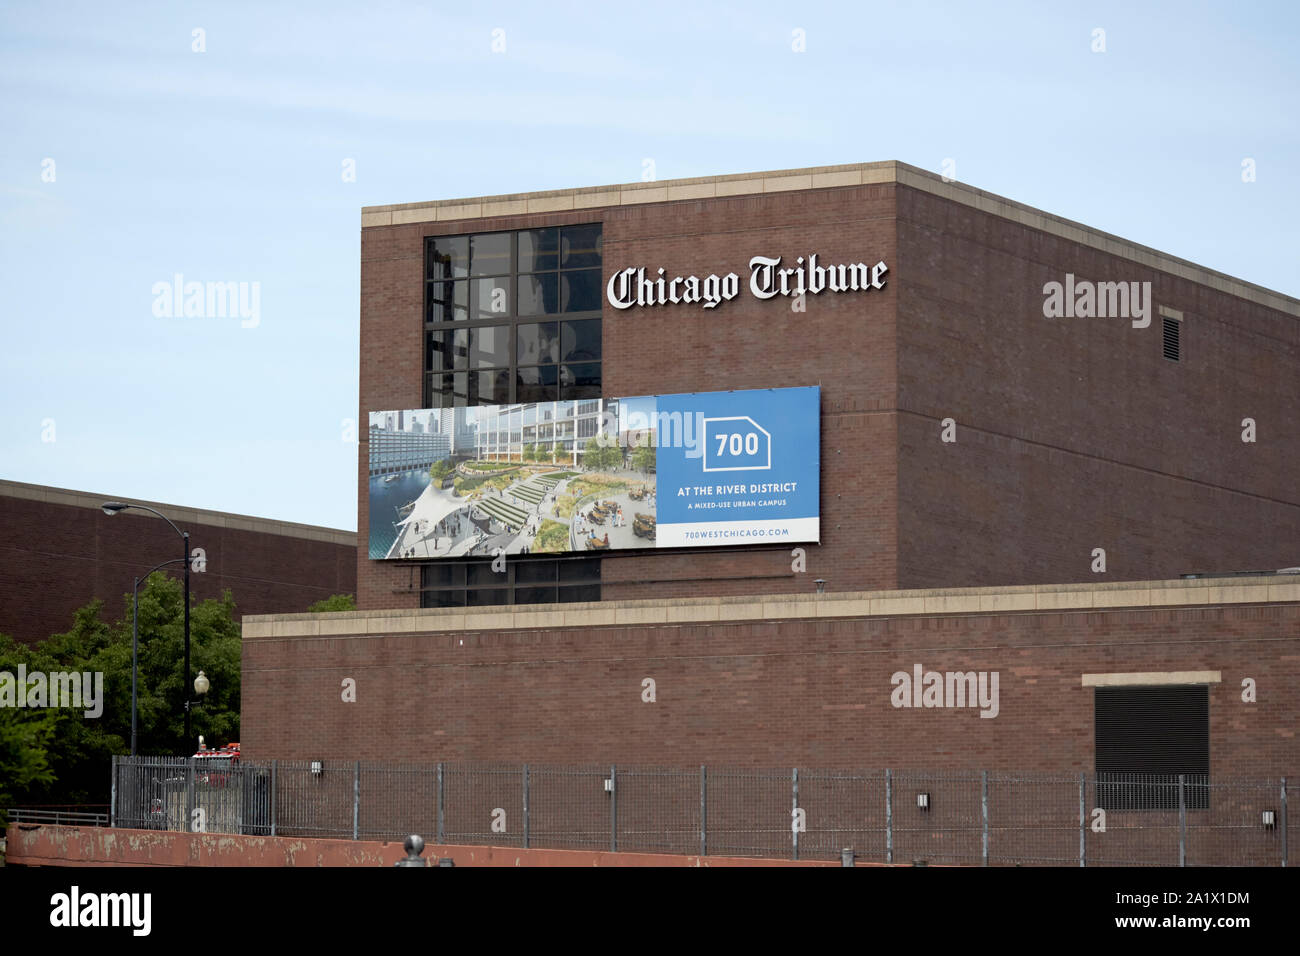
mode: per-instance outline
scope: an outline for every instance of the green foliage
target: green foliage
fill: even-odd
[[[346,611],[357,611],[354,594],[337,594],[330,597],[314,603],[308,609],[308,613],[320,613]]]
[[[436,483],[440,484],[444,480],[446,476],[454,471],[454,467],[449,459],[440,459],[431,466],[430,471],[431,479]]]
[[[622,462],[622,452],[617,445],[603,445],[595,438],[590,438],[584,446],[582,463],[589,469],[598,470],[618,467]]]
[[[647,473],[656,467],[656,449],[652,446],[648,445],[644,445],[634,449],[631,456],[632,467],[643,472]]]
[[[2,814],[6,807],[23,802],[32,802],[32,796],[42,799],[55,778],[48,761],[51,740],[60,719],[59,712],[51,710],[36,710],[0,707],[0,829],[6,824]],[[0,670],[16,676],[19,663],[24,664],[30,669],[31,652],[6,635],[0,635]]]
[[[522,454],[525,461],[537,461],[538,445],[530,443],[524,447]]]
[[[97,600],[76,611],[71,629],[27,649],[10,641],[0,642],[0,670],[15,672],[19,661],[29,671],[103,673],[102,715],[94,719],[74,709],[16,710],[0,707],[0,784],[11,803],[108,803],[110,755],[130,752],[132,635],[131,594],[126,594],[122,617],[108,625],[101,620],[102,601]],[[210,746],[239,740],[241,643],[231,595],[194,605],[191,610],[191,676],[187,684],[184,672],[184,606],[182,582],[157,571],[140,587],[139,614],[138,753],[187,757],[197,749],[197,736],[202,734]],[[202,669],[212,687],[192,710],[192,738],[184,740],[184,701],[198,699],[191,681]],[[31,760],[21,766],[5,757],[6,748],[23,739],[31,740]],[[15,719],[34,725],[15,729]],[[41,764],[42,752],[50,775],[46,776]]]
[[[535,553],[554,552],[563,552],[568,550],[569,536],[569,529],[567,525],[549,519],[545,519],[535,539],[532,549]]]

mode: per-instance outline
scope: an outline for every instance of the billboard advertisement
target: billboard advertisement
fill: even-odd
[[[809,542],[819,542],[820,391],[817,386],[453,408],[375,411],[369,414],[369,556],[374,559],[412,559]]]

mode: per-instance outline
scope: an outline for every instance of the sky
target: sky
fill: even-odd
[[[0,13],[0,478],[346,529],[356,529],[360,212],[361,206],[642,181],[848,163],[898,159],[1290,295],[1300,296],[1295,225],[1300,219],[1300,5],[1289,3],[594,3],[54,3],[5,0]],[[235,282],[258,297],[240,317],[166,316],[166,287],[182,281]]]

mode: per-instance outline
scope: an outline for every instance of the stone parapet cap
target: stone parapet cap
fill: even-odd
[[[1300,574],[1259,576],[971,588],[815,593],[658,599],[539,605],[518,605],[472,608],[396,609],[308,614],[257,615],[243,617],[244,639],[318,637],[497,630],[523,630],[783,620],[1056,612],[1279,603],[1300,603]]]

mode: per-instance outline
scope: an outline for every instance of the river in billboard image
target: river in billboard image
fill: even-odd
[[[398,555],[390,555],[398,534],[398,523],[401,519],[403,509],[407,508],[423,494],[430,482],[429,471],[391,476],[370,478],[369,494],[370,520],[369,557],[374,558],[385,558]]]

